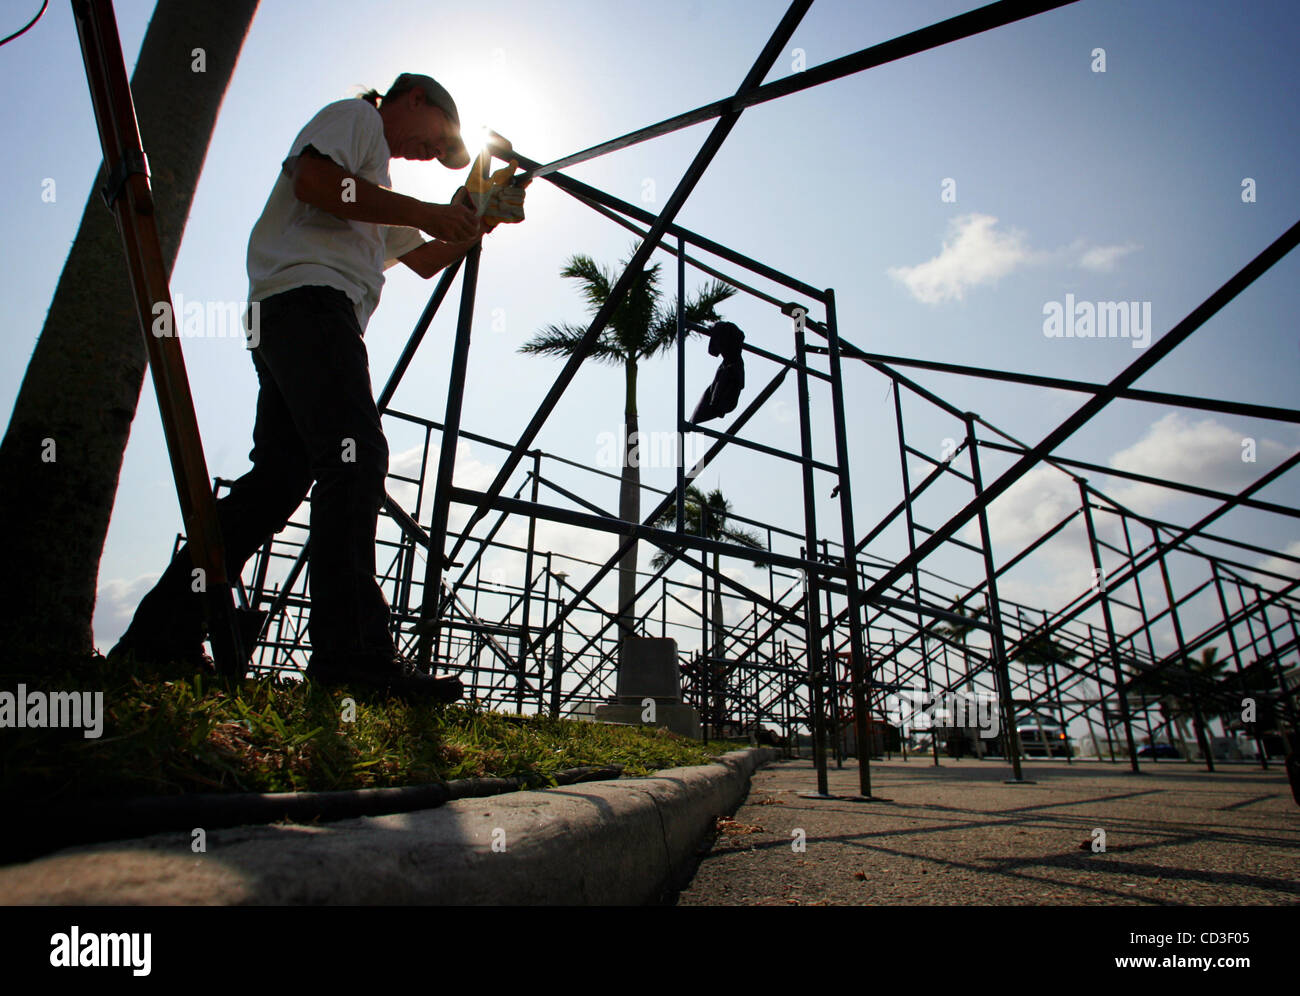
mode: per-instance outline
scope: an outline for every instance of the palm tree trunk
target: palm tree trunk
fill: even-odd
[[[624,522],[640,523],[640,483],[636,394],[637,366],[634,357],[626,360],[625,439],[625,452],[620,487],[619,516]],[[623,639],[633,634],[633,621],[636,612],[633,600],[636,590],[636,575],[639,545],[635,542],[619,562],[618,604],[619,608],[618,622],[620,646],[619,658],[621,664]]]
[[[146,367],[146,354],[115,220],[98,193],[105,179],[101,168],[22,383],[0,451],[0,514],[9,535],[0,627],[0,660],[51,660],[90,653],[97,575],[123,458]],[[142,142],[150,164],[153,195],[164,265],[171,272],[219,109],[258,0],[225,0],[221,3],[159,0],[146,34],[132,80]],[[195,48],[202,48],[206,71],[194,72]]]

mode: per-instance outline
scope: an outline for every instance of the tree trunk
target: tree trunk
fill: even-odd
[[[640,523],[640,484],[638,436],[638,419],[636,405],[637,366],[634,357],[626,360],[625,448],[620,487],[619,516],[623,521]],[[633,621],[635,617],[634,597],[637,579],[638,544],[634,542],[630,549],[620,560],[618,570],[618,595],[619,661],[623,660],[622,649],[624,637],[633,635]]]
[[[128,436],[140,394],[147,356],[115,219],[98,194],[105,177],[101,168],[25,375],[0,450],[0,512],[10,537],[0,625],[0,658],[10,663],[90,653],[98,570]],[[145,36],[132,82],[142,141],[150,165],[155,214],[165,266],[171,272],[221,102],[258,0],[224,0],[220,3],[159,0]],[[193,71],[198,48],[202,48],[205,72]]]

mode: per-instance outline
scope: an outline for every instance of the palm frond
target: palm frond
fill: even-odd
[[[608,298],[612,288],[611,276],[607,270],[596,263],[591,257],[584,254],[577,254],[571,257],[561,272],[562,278],[578,280],[582,282],[581,292],[591,313],[598,311]]]
[[[738,545],[752,549],[767,550],[766,545],[758,535],[748,530],[731,527],[727,527],[722,530],[722,535],[727,539]],[[765,562],[756,560],[752,564],[760,568],[765,566]]]
[[[689,485],[686,493],[684,526],[687,533],[717,540],[730,540],[738,545],[754,549],[768,549],[761,537],[750,530],[726,525],[732,507],[719,488],[707,493],[695,485]],[[676,506],[670,506],[656,520],[655,525],[661,528],[672,528],[676,524]],[[661,550],[651,561],[653,567],[657,569],[665,563],[671,555]],[[707,509],[707,524],[702,513]],[[761,562],[755,561],[755,566],[764,566]]]
[[[601,333],[584,358],[613,365],[634,367],[639,359],[649,357],[670,347],[676,335],[676,305],[664,310],[660,285],[661,264],[657,262],[643,268],[630,282],[628,289],[613,309]],[[634,241],[630,255],[622,261],[624,269],[615,273],[598,264],[590,255],[580,253],[571,255],[561,270],[562,278],[580,281],[580,291],[590,314],[598,314],[607,303],[616,283],[639,248]],[[521,353],[559,357],[573,357],[586,337],[588,327],[558,322],[542,328],[518,348]],[[683,310],[688,322],[718,321],[716,306],[734,294],[736,289],[720,281],[716,280],[693,293]]]
[[[642,355],[647,358],[653,357],[672,349],[675,345],[677,332],[676,307],[674,303],[670,309],[665,309],[658,314],[646,337]],[[700,334],[688,327],[686,331],[686,337]]]
[[[518,348],[518,352],[540,355],[567,357],[573,354],[586,335],[588,327],[574,325],[567,323],[549,325],[536,333]],[[597,340],[587,358],[602,362],[616,364],[622,361],[622,355],[602,336]]]
[[[723,320],[716,307],[736,294],[736,288],[716,279],[690,297],[683,308],[683,318],[686,323],[708,324]],[[651,356],[667,351],[674,346],[676,339],[677,298],[673,297],[671,302],[657,313],[651,332],[647,337],[647,345],[644,355]],[[698,334],[694,330],[687,328],[687,335]]]
[[[663,549],[659,549],[650,560],[651,569],[658,570],[667,564],[673,555],[668,551]]]
[[[733,527],[725,527],[720,531],[729,540],[738,545],[753,549],[767,549],[761,537],[749,530]]]
[[[659,302],[662,295],[658,285],[661,264],[657,263],[646,268],[635,277],[626,295],[621,299],[610,320],[615,337],[628,355],[635,359],[648,355],[646,347],[659,309]]]
[[[700,322],[720,320],[721,316],[716,311],[717,307],[737,293],[737,288],[718,280],[714,280],[709,284],[697,290],[692,298],[688,298],[685,310],[688,320]]]
[[[525,353],[568,356],[573,352],[585,334],[586,329],[566,323],[549,325],[535,333],[532,337],[518,347],[518,352]]]

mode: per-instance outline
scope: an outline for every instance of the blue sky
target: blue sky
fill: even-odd
[[[746,111],[678,219],[685,225],[837,295],[841,335],[872,351],[1106,382],[1140,354],[1127,339],[1050,339],[1043,334],[1044,306],[1059,300],[1148,302],[1157,338],[1300,217],[1297,49],[1300,19],[1293,2],[1085,2]],[[246,241],[292,137],[320,106],[411,71],[433,74],[457,97],[465,123],[492,126],[533,159],[549,160],[733,92],[785,8],[767,0],[696,2],[455,5],[263,0],[222,108],[174,274],[173,292],[195,301],[243,300]],[[6,233],[3,285],[10,348],[0,358],[0,397],[11,406],[88,194],[100,154],[70,11],[55,3],[36,29],[0,51],[0,126],[8,141],[0,172]],[[559,369],[559,362],[520,355],[517,346],[545,323],[583,319],[581,299],[557,273],[574,251],[611,265],[628,254],[632,237],[542,181],[530,188],[527,223],[492,235],[485,248],[463,426],[513,440]],[[1300,432],[1293,426],[1128,402],[1113,405],[1062,448],[1070,456],[1234,491],[1295,451]],[[1140,387],[1293,407],[1300,368],[1293,310],[1300,262],[1293,253],[1139,383]],[[95,641],[106,650],[165,561],[180,521],[151,386],[145,382],[101,569]],[[232,478],[246,470],[257,380],[240,341],[205,337],[184,342],[210,472]],[[768,79],[812,66],[969,9],[957,0],[896,3],[819,0]],[[887,512],[901,496],[891,397],[880,375],[850,364],[846,387],[858,530]],[[571,169],[575,177],[658,211],[708,132],[706,124]],[[1084,401],[1084,396],[918,372],[915,379],[1027,442],[1037,441]],[[601,433],[619,430],[624,379],[612,368],[593,366],[580,374],[538,439],[544,448],[580,462],[595,462]],[[740,451],[716,461],[701,482],[724,490],[741,514],[802,529],[797,469]],[[394,269],[365,337],[378,390],[434,285]],[[990,512],[999,557],[1011,555],[1071,494],[1068,478],[1038,471]],[[1088,586],[1086,555],[1072,532],[1003,585],[1009,597],[1054,604]],[[445,309],[395,399],[396,408],[440,419],[455,313]],[[726,312],[757,345],[786,354],[793,349],[789,322],[768,305],[737,296]],[[639,403],[643,430],[671,430],[674,366],[668,358],[642,369]],[[1300,552],[1296,521],[1243,510],[1217,528],[1273,550]],[[446,200],[461,179],[437,165],[394,161],[394,188],[429,200]],[[937,457],[958,424],[905,397],[909,443]],[[752,423],[755,438],[797,448],[793,382]],[[1211,504],[1109,482],[1141,511],[1189,523]],[[133,65],[153,4],[122,0],[116,5],[127,64]],[[499,458],[477,444],[463,451],[457,480],[481,487]],[[936,528],[970,496],[952,485],[920,506],[921,523]],[[544,529],[547,543],[592,560],[610,548],[607,540]],[[618,502],[615,482],[556,470],[611,510]],[[691,402],[712,376],[713,362],[700,344],[687,356]],[[954,551],[930,565],[969,583],[981,575],[975,559]],[[829,398],[814,398],[817,454],[832,454]],[[823,479],[817,513],[827,536],[838,538],[838,519]],[[1296,504],[1300,491],[1294,472],[1259,497]],[[907,542],[896,528],[871,547],[877,556],[897,557]],[[29,18],[34,1],[4,4],[5,33]],[[747,398],[772,372],[751,362]],[[1242,464],[1240,441],[1257,440],[1258,462]],[[651,467],[645,482],[668,487],[673,471]],[[753,566],[735,564],[733,574],[766,588]],[[1192,583],[1196,570],[1174,558],[1175,577]],[[395,462],[413,443],[390,432]],[[54,204],[39,196],[46,177],[58,181]],[[1242,202],[1242,179],[1255,180],[1256,201]],[[988,454],[985,480],[1009,463]],[[955,180],[956,202],[941,198],[944,179]],[[1096,48],[1105,49],[1105,72],[1093,72]]]

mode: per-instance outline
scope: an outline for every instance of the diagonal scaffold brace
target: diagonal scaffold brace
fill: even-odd
[[[166,305],[165,314],[175,316],[154,215],[154,202],[111,0],[73,0],[72,5],[106,167],[103,199],[115,215],[131,280],[137,313],[145,343],[191,555],[205,591],[205,614],[217,666],[223,675],[242,678],[247,664],[235,613],[232,588],[227,574],[220,530],[179,338],[149,334],[159,305]]]

